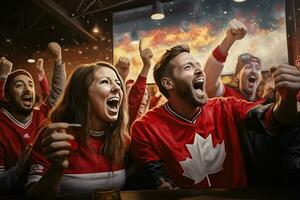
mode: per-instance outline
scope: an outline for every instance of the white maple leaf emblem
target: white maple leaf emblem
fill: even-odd
[[[225,159],[226,153],[225,154],[224,140],[221,144],[217,144],[215,148],[213,146],[211,134],[210,133],[206,139],[202,137],[196,133],[193,144],[186,144],[192,158],[186,158],[186,160],[179,162],[184,171],[183,175],[195,181],[194,184],[201,182],[206,176],[210,187],[211,186],[210,181],[208,175],[220,172],[223,168],[222,166]]]

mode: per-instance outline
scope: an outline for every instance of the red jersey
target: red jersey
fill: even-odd
[[[237,90],[227,85],[224,85],[224,95],[223,93],[222,97],[235,97],[237,99],[245,100],[247,101],[247,99],[245,99],[243,95]],[[264,99],[259,99],[257,96],[255,101],[252,102],[262,103],[266,100]]]
[[[113,165],[100,153],[103,142],[103,137],[99,136],[90,136],[87,145],[83,144],[78,144],[79,148],[71,153],[73,154],[68,157],[69,161],[69,166],[64,170],[64,174],[61,182],[60,193],[88,192],[92,192],[96,189],[100,187],[115,187],[122,188],[125,183],[125,179],[126,175],[125,170],[125,165]],[[31,167],[28,178],[27,183],[28,184],[39,181],[43,174],[45,174],[50,164],[47,160],[41,153],[43,151],[41,147],[41,143],[39,142],[34,150],[32,154],[32,160],[33,164]],[[74,137],[80,135],[80,132],[73,132]]]
[[[201,111],[197,114],[193,120],[189,120],[177,114],[166,104],[160,106],[149,111],[143,116],[135,121],[131,129],[132,135],[132,154],[139,168],[149,162],[161,160],[170,178],[174,181],[177,186],[184,188],[201,188],[212,187],[217,188],[232,187],[234,188],[247,186],[247,180],[236,124],[240,121],[245,119],[249,110],[256,104],[236,99],[232,98],[217,98],[211,99],[203,106]]]
[[[0,173],[13,167],[17,162],[20,156],[25,149],[28,144],[34,142],[38,128],[43,125],[43,122],[47,116],[48,111],[48,107],[45,103],[41,103],[43,104],[38,108],[34,108],[29,120],[24,124],[15,119],[6,109],[0,107]]]

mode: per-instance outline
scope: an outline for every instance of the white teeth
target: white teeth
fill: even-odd
[[[204,82],[204,78],[199,78],[196,82],[196,83],[200,82]]]
[[[108,100],[109,101],[119,101],[119,98],[117,97],[113,97]]]

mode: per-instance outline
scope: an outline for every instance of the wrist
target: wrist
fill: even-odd
[[[0,74],[0,80],[6,80],[8,76],[8,74]]]
[[[55,60],[55,64],[62,64],[63,62],[62,57],[56,57]]]
[[[225,62],[228,55],[229,54],[224,55],[220,50],[219,46],[218,46],[213,50],[212,54],[215,59],[220,62],[223,63]]]

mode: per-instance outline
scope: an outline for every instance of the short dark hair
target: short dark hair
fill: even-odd
[[[153,75],[156,83],[161,93],[166,97],[168,97],[168,93],[166,89],[164,87],[161,82],[161,80],[165,75],[170,73],[171,72],[170,69],[169,62],[175,57],[181,53],[185,52],[190,53],[190,49],[188,45],[184,44],[180,44],[182,45],[177,45],[167,50],[166,51],[155,65],[154,68]]]

